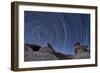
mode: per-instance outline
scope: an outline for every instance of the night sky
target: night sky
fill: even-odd
[[[60,52],[64,54],[69,54],[74,55],[74,46],[75,42],[79,42],[83,45],[89,46],[87,47],[90,48],[90,14],[86,14],[72,13],[66,13],[50,12],[44,12],[28,11],[24,11],[24,42],[27,43],[31,44],[35,44],[39,45],[43,47],[46,47],[48,43],[50,43],[54,49],[58,52]]]

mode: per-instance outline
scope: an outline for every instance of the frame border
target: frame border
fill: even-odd
[[[98,13],[97,9],[98,10],[96,6],[90,6],[78,5],[74,5],[62,4],[58,4],[44,3],[30,2],[25,2],[15,1],[11,3],[11,70],[16,71],[21,71],[36,70],[41,70],[54,69],[69,68],[75,68],[79,67],[77,68],[84,67],[93,67],[98,65],[97,56],[97,45],[98,47],[97,42],[97,11]],[[62,7],[75,8],[90,9],[95,9],[95,38],[96,36],[95,41],[95,64],[88,64],[80,65],[76,65],[66,66],[68,65],[61,66],[57,66],[47,67],[43,67],[29,68],[19,68],[18,65],[19,64],[18,61],[18,48],[19,44],[18,46],[19,39],[18,41],[19,37],[18,38],[19,34],[19,30],[18,26],[19,28],[18,21],[19,23],[18,19],[19,21],[18,17],[18,13],[19,9],[18,6],[21,5],[30,5],[43,6],[58,7]]]

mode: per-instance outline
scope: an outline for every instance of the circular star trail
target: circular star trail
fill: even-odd
[[[39,12],[29,11],[25,11],[24,13],[25,17],[24,22],[25,23],[24,26],[24,37],[25,43],[30,43],[39,45],[43,47],[47,46],[48,43],[50,43],[55,50],[59,52],[61,52],[65,54],[73,54],[73,50],[74,46],[73,48],[74,43],[78,41],[82,44],[87,45],[89,48],[90,42],[90,18],[89,14],[83,14],[67,13],[62,13],[46,12]]]

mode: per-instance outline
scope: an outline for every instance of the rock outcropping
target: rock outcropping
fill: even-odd
[[[79,44],[81,43],[77,42],[74,46],[75,55],[66,55],[59,52],[56,52],[52,46],[51,47],[51,43],[50,45],[49,42],[47,47],[42,47],[38,45],[32,44],[25,44],[25,48],[24,46],[25,49],[24,54],[24,61],[38,61],[53,60],[57,60],[72,59],[83,59],[90,58],[90,52],[87,48],[87,46],[83,46]]]
[[[71,59],[71,58],[68,54],[68,56],[61,53],[55,51],[51,45],[51,43],[50,45],[49,42],[47,47],[43,47],[43,48],[40,46],[32,44],[25,44],[24,58],[24,61],[38,61],[51,60],[60,60],[67,59]]]
[[[76,54],[72,57],[75,59],[85,59],[90,58],[90,49],[89,51],[87,46],[84,46],[80,45],[80,42],[76,42],[75,46],[74,44],[75,49],[74,47],[75,53]]]
[[[57,58],[53,53],[54,51],[50,48],[46,47],[42,48],[37,45],[31,45],[33,44],[29,45],[30,44],[27,45],[26,43],[25,48],[24,61],[40,61],[44,60],[42,61],[47,60],[57,60]],[[35,49],[35,50],[34,51],[34,49]]]

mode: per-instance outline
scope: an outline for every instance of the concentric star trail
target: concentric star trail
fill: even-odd
[[[89,49],[90,47],[90,14],[86,14],[70,13],[66,13],[50,12],[45,12],[29,11],[25,11],[24,14],[24,41],[25,43],[29,43],[30,45],[30,43],[39,45],[43,47],[47,46],[48,43],[50,43],[55,50],[62,53],[67,54],[74,54],[74,50],[73,52],[74,47],[73,46],[75,42],[79,41],[81,44],[86,45],[87,45]]]

